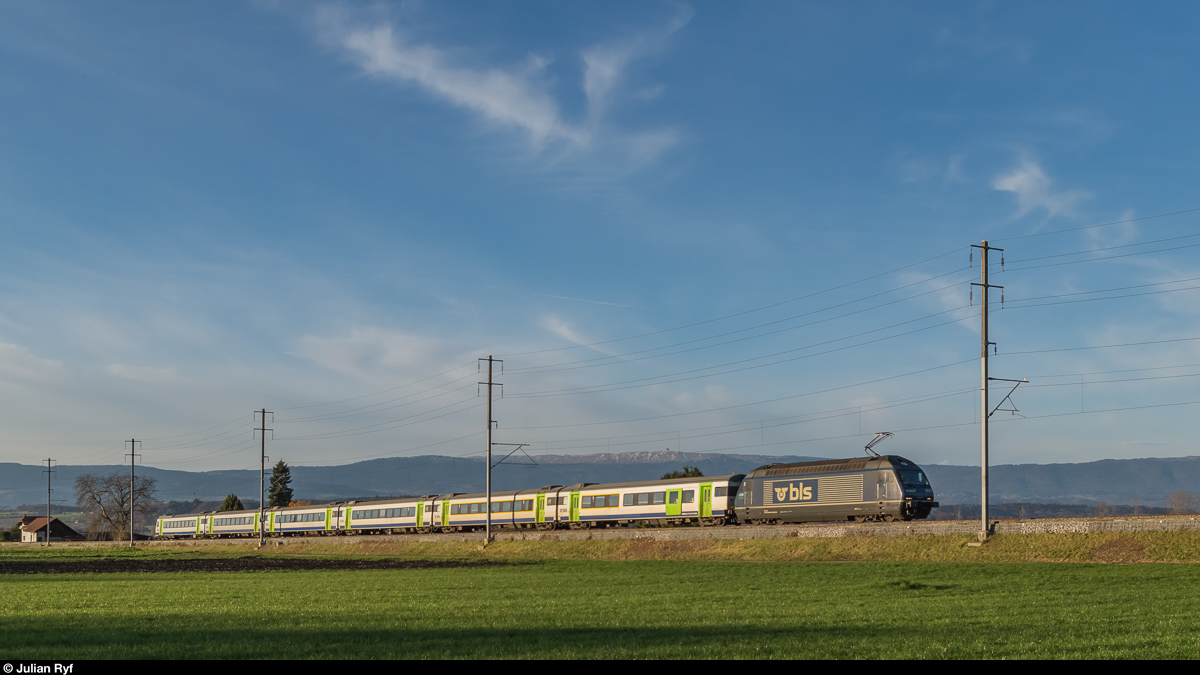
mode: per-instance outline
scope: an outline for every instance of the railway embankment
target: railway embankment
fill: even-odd
[[[260,549],[257,540],[239,539],[184,540],[137,543],[145,554],[217,556],[277,556],[442,558],[510,560],[568,559],[601,560],[672,560],[810,562],[857,561],[886,562],[951,562],[1200,563],[1200,515],[1017,520],[995,521],[994,536],[978,546],[979,521],[947,521],[865,524],[816,524],[746,527],[619,528],[571,531],[497,532],[493,542],[484,546],[482,532],[421,535],[370,535],[272,538]],[[78,546],[106,546],[115,549],[111,543],[93,542]]]

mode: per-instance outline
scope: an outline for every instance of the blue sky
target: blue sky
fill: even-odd
[[[0,462],[121,463],[124,439],[138,437],[145,464],[192,471],[257,465],[254,409],[273,410],[268,454],[295,464],[338,464],[372,457],[480,453],[485,440],[478,357],[504,358],[497,442],[530,444],[529,453],[671,450],[854,456],[877,430],[897,433],[879,449],[926,463],[978,463],[979,256],[969,249],[985,238],[1006,251],[992,314],[993,377],[1031,379],[1014,394],[1019,414],[995,413],[992,462],[1055,462],[1197,454],[1187,421],[1200,412],[1200,264],[1196,7],[1193,3],[557,3],[54,3],[0,5],[0,391],[4,437]]]

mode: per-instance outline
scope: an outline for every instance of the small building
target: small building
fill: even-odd
[[[45,542],[46,538],[47,521],[46,517],[37,517],[25,515],[20,521],[21,541],[27,543]],[[50,518],[50,541],[70,541],[83,540],[82,536],[57,518]]]

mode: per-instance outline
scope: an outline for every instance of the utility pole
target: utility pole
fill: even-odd
[[[988,240],[983,240],[980,245],[972,245],[972,248],[981,248],[981,283],[977,284],[982,290],[981,313],[981,529],[978,536],[980,543],[988,538],[990,531],[988,519],[989,485],[988,473],[989,431],[989,420],[990,414],[988,396],[989,376],[987,348],[995,343],[989,341],[988,324],[988,288],[1004,288],[988,284],[988,253],[993,250],[1000,251],[1004,250],[988,246]]]
[[[130,486],[130,499],[129,522],[130,538],[129,547],[134,548],[134,526],[135,484],[134,467],[135,459],[141,455],[135,453],[136,445],[140,442],[130,438],[129,442],[131,450],[129,454],[131,463]]]
[[[47,474],[47,513],[46,536],[46,545],[48,548],[51,544],[51,531],[50,527],[51,515],[51,475],[55,473],[52,469],[52,464],[56,461],[49,458],[43,461],[48,468],[43,472]]]
[[[261,416],[262,427],[254,430],[260,432],[261,443],[260,448],[260,512],[258,518],[258,526],[260,537],[260,549],[265,543],[265,468],[265,463],[266,459],[265,450],[265,440],[266,432],[274,430],[265,427],[267,414],[272,414],[274,413],[263,409],[254,413]]]
[[[488,380],[477,384],[487,384],[487,393],[486,476],[485,480],[486,490],[486,498],[485,502],[486,514],[485,544],[492,542],[491,523],[491,474],[492,464],[491,460],[492,442],[492,431],[495,423],[492,417],[492,386],[502,386],[502,384],[493,382],[493,363],[500,363],[503,371],[503,361],[495,359],[490,354],[486,359],[481,358],[477,361],[488,361]]]

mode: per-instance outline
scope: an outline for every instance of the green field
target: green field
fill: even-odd
[[[1159,658],[1200,658],[1200,620],[1195,609],[1200,583],[1200,567],[1189,564],[1127,564],[864,562],[820,563],[648,559],[663,552],[605,560],[546,555],[535,565],[473,569],[31,575],[0,575],[0,628],[6,636],[5,659],[174,658]],[[158,558],[247,555],[253,550],[241,546],[152,549],[3,547],[0,561],[110,557]],[[380,555],[382,548],[326,545],[278,546],[273,553],[328,550]],[[440,553],[471,550],[469,557],[507,557],[499,548],[447,544]]]

